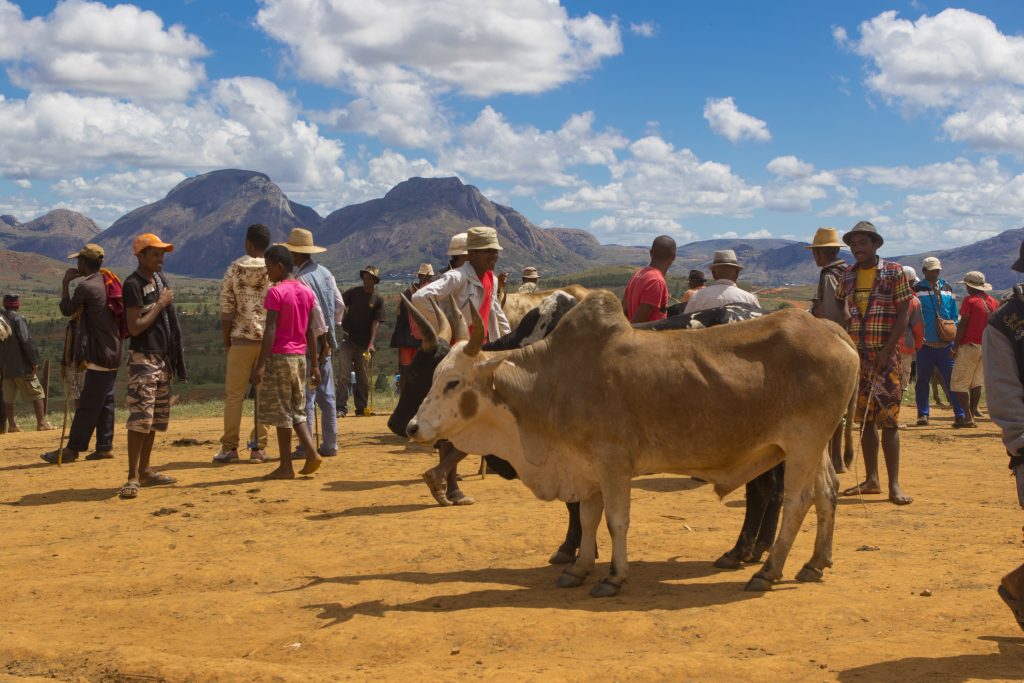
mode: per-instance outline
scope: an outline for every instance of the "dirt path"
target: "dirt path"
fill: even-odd
[[[1020,528],[1024,515],[1016,506],[1003,452],[990,422],[970,433],[953,432],[947,410],[929,427],[904,431],[904,484],[916,503],[899,509],[877,497],[840,501],[834,567],[820,585],[789,581],[812,552],[813,513],[805,523],[786,570],[787,581],[765,596],[741,590],[754,569],[716,572],[710,562],[731,545],[741,523],[742,503],[736,494],[722,504],[709,489],[686,478],[653,475],[634,482],[630,580],[620,597],[595,601],[586,591],[554,588],[558,570],[545,562],[563,535],[564,506],[539,502],[519,483],[467,476],[464,488],[481,502],[469,508],[438,508],[418,477],[433,456],[386,433],[385,417],[343,420],[343,452],[309,480],[264,483],[258,479],[271,465],[212,466],[216,445],[170,448],[173,438],[218,439],[218,419],[172,422],[172,433],[158,440],[156,463],[180,479],[173,488],[145,489],[135,502],[113,497],[124,476],[124,460],[45,467],[37,453],[56,444],[53,434],[0,435],[0,678],[36,677],[78,681],[332,680],[350,678],[433,680],[463,676],[496,680],[769,680],[914,681],[1019,680],[1024,678],[1024,637],[993,590],[1000,575],[1023,560]],[[600,574],[606,573],[610,542],[602,528]],[[479,462],[472,456],[463,469],[468,476]]]

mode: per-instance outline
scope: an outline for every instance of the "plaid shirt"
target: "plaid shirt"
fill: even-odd
[[[896,319],[898,304],[910,300],[913,295],[901,266],[893,262],[889,262],[879,258],[877,265],[877,272],[869,299],[866,315],[862,316],[857,306],[855,293],[858,268],[856,263],[849,266],[841,275],[839,297],[845,299],[849,315],[848,332],[860,350],[876,351],[884,347],[888,341]]]

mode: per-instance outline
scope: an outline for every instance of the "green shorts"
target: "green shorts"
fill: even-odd
[[[306,422],[306,356],[298,354],[272,354],[268,359],[265,367],[264,378],[259,390],[258,420],[261,424],[282,428],[291,428],[296,424]]]
[[[45,399],[45,392],[40,382],[35,374],[29,374],[21,377],[11,378],[5,378],[2,383],[4,399],[6,403],[13,404],[18,394],[23,398],[29,401],[41,400]]]

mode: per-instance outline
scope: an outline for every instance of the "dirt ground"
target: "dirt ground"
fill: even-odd
[[[116,499],[126,459],[47,467],[37,454],[56,445],[56,433],[0,435],[0,679],[52,679],[76,681],[186,681],[482,678],[493,680],[705,680],[914,681],[1021,680],[1024,676],[1024,635],[994,591],[1000,576],[1023,560],[1020,511],[995,429],[986,418],[978,431],[953,432],[949,412],[935,411],[932,426],[903,431],[904,486],[916,502],[899,509],[878,496],[840,501],[834,567],[820,584],[798,584],[791,579],[810,555],[815,521],[810,513],[785,570],[787,579],[768,594],[745,593],[742,586],[756,568],[722,573],[710,563],[733,543],[742,519],[742,491],[721,503],[708,488],[681,476],[648,476],[635,481],[630,539],[631,578],[620,596],[592,599],[586,591],[608,569],[609,539],[601,529],[599,574],[578,590],[554,587],[559,570],[545,562],[564,534],[564,506],[537,501],[520,483],[475,476],[478,457],[466,460],[464,489],[480,501],[472,507],[438,508],[419,477],[434,457],[387,433],[384,416],[342,421],[343,450],[312,478],[287,482],[261,482],[273,465],[212,465],[216,444],[172,448],[169,441],[184,437],[215,441],[221,432],[218,418],[172,421],[172,432],[158,440],[154,462],[180,480],[173,488],[144,489],[134,502]],[[841,476],[844,487],[855,483],[852,472]]]

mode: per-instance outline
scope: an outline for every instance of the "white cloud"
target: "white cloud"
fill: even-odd
[[[762,229],[755,231],[751,231],[743,235],[741,239],[768,239],[773,238],[773,234],[768,229]],[[741,237],[737,231],[727,231],[722,233],[714,233],[711,238],[718,239],[740,239]]]
[[[29,189],[33,186],[30,180],[24,179],[18,179],[14,181],[16,185],[20,188],[25,189]]]
[[[648,21],[636,23],[630,23],[629,28],[630,33],[646,38],[651,38],[658,32],[658,27],[655,23]]]
[[[813,164],[805,162],[792,155],[775,157],[766,166],[767,170],[772,173],[779,176],[799,178],[809,176],[814,172],[814,168]]]
[[[52,185],[52,190],[66,202],[84,208],[84,212],[102,225],[107,225],[132,209],[161,199],[175,186],[187,178],[181,171],[159,171],[140,169],[141,170],[109,173],[87,178],[80,176],[62,179]]]
[[[739,111],[732,97],[718,99],[711,98],[707,99],[704,111],[704,116],[713,132],[724,137],[733,142],[737,142],[743,139],[751,139],[764,142],[772,138],[766,122]]]
[[[80,94],[114,96],[137,100],[184,100],[205,78],[204,66],[196,61],[208,53],[202,42],[177,25],[166,28],[158,14],[127,4],[108,7],[100,3],[81,0],[67,0],[58,4],[48,16],[25,20],[19,8],[6,0],[0,0],[0,61],[11,62],[8,73],[13,83],[32,91],[67,90]]]

